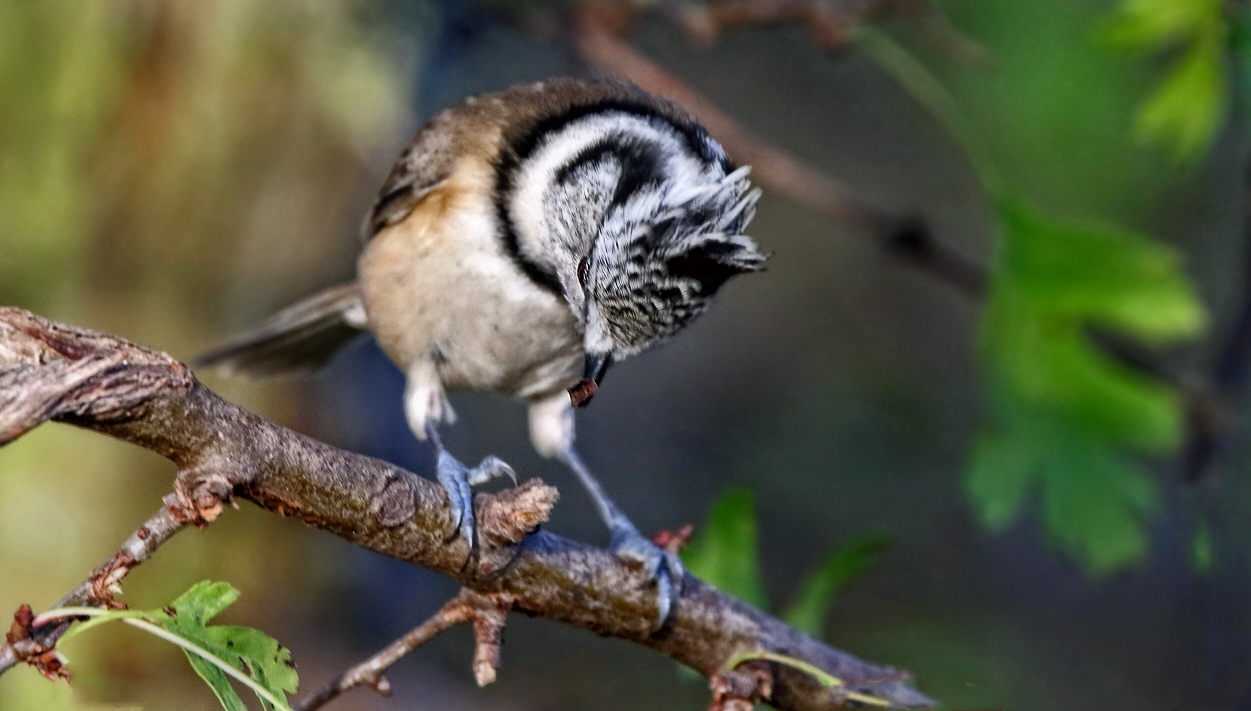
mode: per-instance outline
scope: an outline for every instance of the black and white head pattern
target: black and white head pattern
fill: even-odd
[[[706,183],[676,187],[663,185],[641,187],[621,204],[608,211],[592,249],[579,271],[586,296],[588,348],[612,353],[616,360],[632,355],[678,332],[707,308],[714,293],[733,275],[759,270],[765,258],[741,229],[750,221],[759,192],[750,187],[744,167]]]
[[[748,167],[734,168],[721,147],[701,127],[631,105],[592,107],[552,128],[522,155],[507,185],[502,186],[501,214],[512,237],[510,248],[529,274],[563,295],[585,329],[585,349],[623,359],[674,335],[708,307],[711,297],[732,275],[761,270],[765,257],[752,239],[741,233],[753,217],[760,191],[748,181]]]

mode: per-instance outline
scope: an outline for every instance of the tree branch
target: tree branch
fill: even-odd
[[[819,642],[691,577],[686,581],[671,625],[655,632],[656,594],[644,569],[607,551],[536,530],[556,501],[556,491],[536,479],[501,493],[476,497],[481,550],[470,566],[470,543],[456,536],[446,494],[439,485],[382,461],[341,450],[279,426],[223,400],[199,383],[186,367],[169,356],[111,336],[57,324],[16,308],[0,308],[0,444],[7,443],[46,420],[67,422],[147,448],[173,461],[178,469],[174,484],[176,507],[184,520],[202,524],[213,520],[233,497],[246,499],[270,511],[334,533],[355,544],[448,575],[468,589],[507,602],[510,609],[583,627],[599,634],[644,644],[712,678],[740,651],[767,651],[798,659],[845,681],[845,687],[823,688],[811,676],[783,665],[765,665],[769,676],[765,701],[783,710],[814,711],[839,704],[848,691],[871,695],[903,708],[931,707],[934,702],[904,683],[911,675],[899,669],[868,663]],[[477,662],[495,664],[484,651]]]

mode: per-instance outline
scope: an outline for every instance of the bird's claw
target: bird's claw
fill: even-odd
[[[470,469],[446,451],[441,451],[438,456],[436,471],[438,480],[446,489],[449,499],[454,524],[452,529],[453,537],[458,534],[470,543],[471,551],[476,553],[478,545],[471,487],[486,483],[495,478],[509,477],[515,485],[518,481],[515,472],[507,463],[495,456],[487,456],[475,467]]]
[[[515,472],[511,466],[499,458],[493,455],[488,455],[477,466],[468,471],[467,482],[472,486],[484,484],[493,479],[507,477],[511,480],[514,486],[519,483]]]
[[[655,627],[659,629],[670,617],[674,611],[686,572],[679,557],[676,553],[661,548],[642,535],[631,524],[619,524],[613,528],[610,547],[613,552],[620,557],[642,563],[650,579],[656,581],[657,591],[658,617]]]

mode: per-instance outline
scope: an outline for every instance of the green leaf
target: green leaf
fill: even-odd
[[[201,581],[173,601],[169,607],[181,615],[191,618],[202,626],[237,600],[240,594],[237,589],[225,582]]]
[[[1183,423],[1177,395],[1172,389],[1113,360],[1091,341],[1087,331],[1095,327],[1158,344],[1198,334],[1206,324],[1205,312],[1184,275],[1175,252],[1136,233],[1103,225],[1053,218],[1019,200],[1005,199],[999,204],[1003,230],[999,263],[983,326],[983,347],[992,367],[992,377],[1027,405],[1061,412],[1110,441],[1158,451],[1169,450],[1179,441]]]
[[[184,650],[193,668],[209,686],[227,711],[248,711],[227,677],[233,677],[257,694],[263,708],[291,711],[285,694],[295,691],[299,682],[288,651],[271,638],[257,630],[245,627],[207,626],[208,621],[238,598],[239,592],[228,584],[205,581],[195,585],[166,608],[146,611],[138,610],[109,611],[88,607],[62,608],[40,616],[51,619],[83,617],[92,618],[64,636],[64,640],[104,622],[120,621],[177,645]]]
[[[1135,122],[1135,136],[1145,143],[1159,145],[1170,150],[1174,158],[1180,162],[1190,162],[1202,155],[1211,144],[1224,117],[1227,87],[1223,35],[1205,36],[1194,42],[1168,72],[1142,104]]]
[[[1226,19],[1226,4],[1220,0],[1126,0],[1104,28],[1104,35],[1115,47],[1159,53],[1165,50],[1180,52],[1139,108],[1134,127],[1135,136],[1139,141],[1167,148],[1178,162],[1191,162],[1203,154],[1211,144],[1224,117],[1228,83],[1225,62],[1226,48],[1241,41]]]
[[[784,619],[793,627],[812,636],[820,636],[828,609],[836,595],[873,564],[878,556],[890,543],[890,537],[878,534],[871,534],[859,537],[845,544],[833,552],[822,565],[812,572],[801,584],[799,592],[784,614]]]
[[[1197,334],[1205,324],[1204,312],[1181,270],[1179,254],[1139,233],[1111,225],[1059,218],[1045,213],[1021,199],[1007,195],[998,205],[1003,230],[1002,247],[996,277],[998,286],[1044,312],[1040,315],[1085,319],[1144,339],[1160,341]]]
[[[1106,444],[1070,428],[1057,427],[1054,455],[1042,462],[1042,495],[1044,515],[1049,532],[1060,548],[1081,560],[1092,573],[1107,575],[1141,562],[1147,551],[1146,520],[1157,509],[1158,497],[1155,485],[1140,467]]]
[[[236,626],[208,626],[208,622],[237,599],[240,593],[227,583],[204,581],[197,584],[174,601],[168,609],[151,612],[155,621],[169,631],[201,647],[250,677],[277,698],[283,699],[297,688],[298,677],[290,660],[290,652],[271,637],[255,629]],[[194,669],[216,694],[225,709],[246,709],[222,670],[201,656],[187,652],[188,659]],[[273,707],[261,697],[264,708]]]
[[[715,502],[701,533],[682,549],[683,561],[693,574],[747,603],[763,608],[767,605],[759,563],[757,525],[753,492],[740,486],[728,490]]]
[[[994,397],[995,426],[977,439],[966,474],[966,491],[982,523],[992,530],[1003,530],[1020,516],[1031,493],[1037,493],[1051,541],[1098,574],[1117,570],[1141,560],[1147,548],[1145,525],[1156,506],[1157,488],[1134,459],[1135,453],[1165,453],[1179,445],[1184,423],[1179,396],[1172,388],[1111,358],[1090,336],[1093,328],[1153,343],[1166,343],[1198,334],[1205,325],[1205,315],[1172,250],[1127,230],[1048,216],[1021,200],[1001,200],[1002,241],[981,337]]]
[[[1139,563],[1147,551],[1146,522],[1158,506],[1158,491],[1141,467],[1127,458],[1124,452],[1053,413],[1017,411],[1005,420],[1003,429],[984,438],[985,445],[976,449],[966,480],[971,499],[983,523],[993,530],[1001,530],[1018,518],[1026,494],[1037,489],[1050,539],[1061,549],[1080,560],[1092,574],[1108,574]]]

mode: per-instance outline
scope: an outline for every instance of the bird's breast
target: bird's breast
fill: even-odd
[[[528,277],[504,250],[488,185],[490,167],[469,165],[459,170],[440,187],[430,192],[407,217],[383,230],[367,244],[359,263],[360,283],[371,330],[388,356],[404,370],[423,359],[433,360],[445,388],[499,392],[522,397],[535,397],[568,387],[578,379],[582,358],[581,331],[566,302]]]

